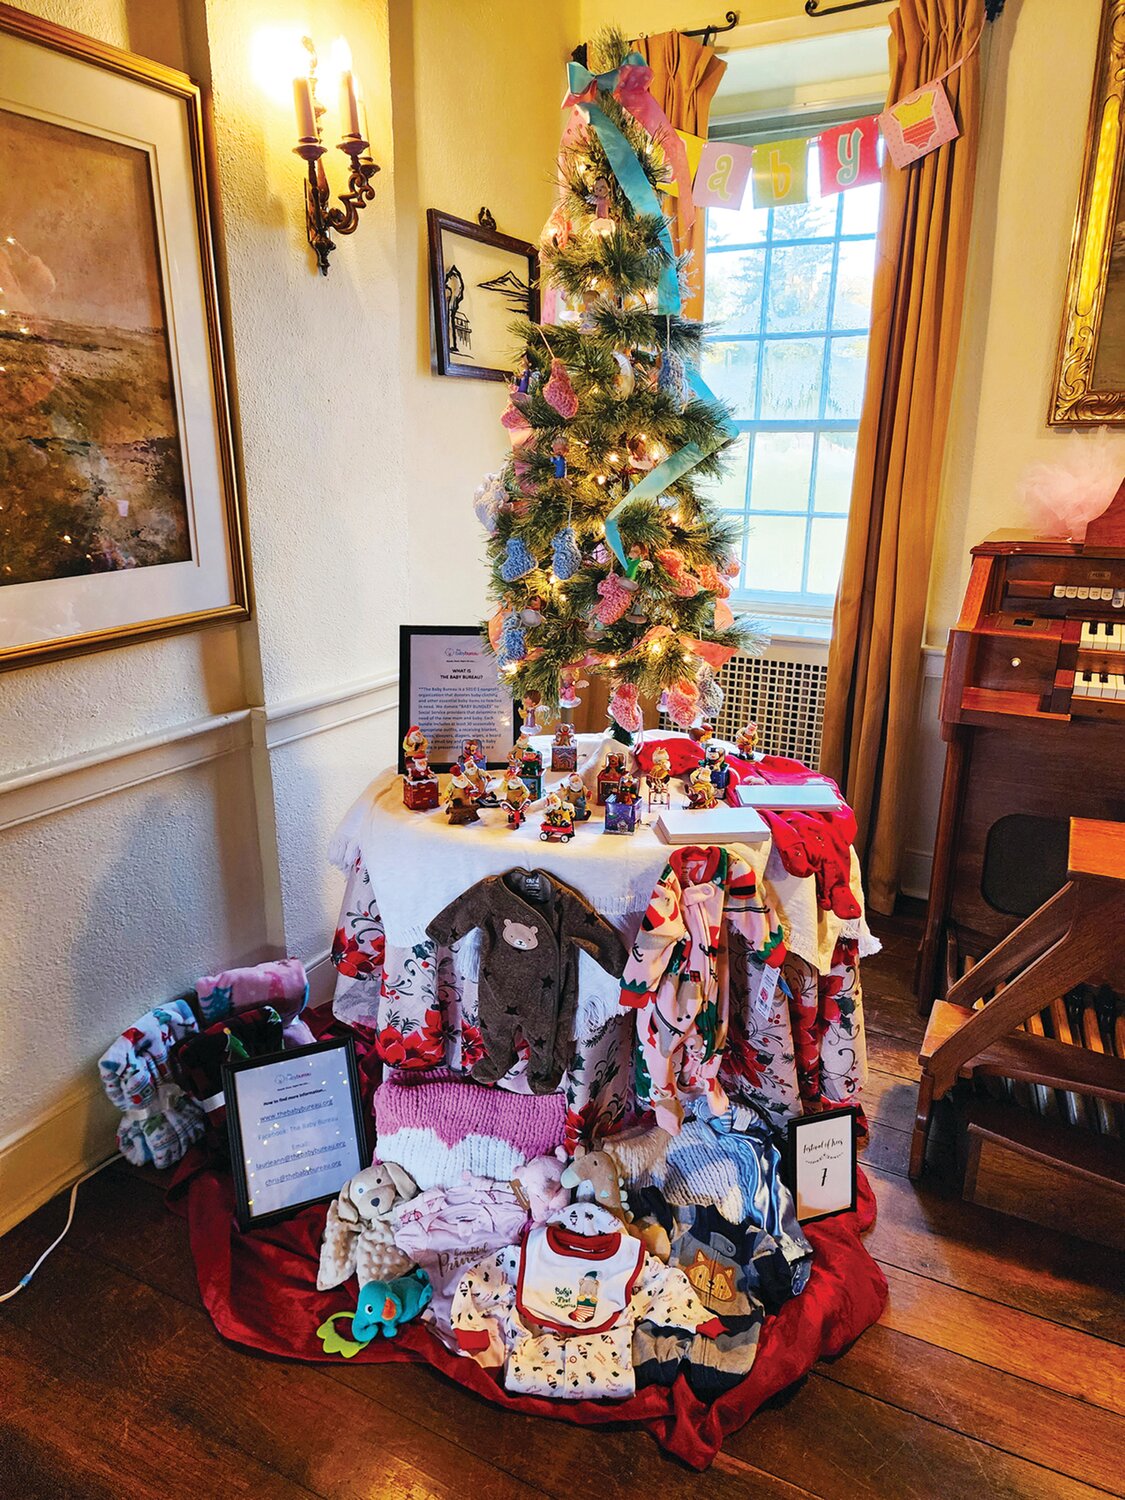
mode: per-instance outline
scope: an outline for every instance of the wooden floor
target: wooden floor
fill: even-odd
[[[893,1500],[897,1497],[1079,1497],[1125,1489],[1125,1306],[1121,1257],[1083,1242],[963,1204],[938,1170],[916,1191],[905,1175],[921,1026],[908,987],[918,926],[902,921],[884,930],[885,952],[865,965],[873,1130],[866,1164],[879,1201],[879,1221],[868,1242],[892,1286],[887,1315],[838,1361],[823,1365],[735,1434],[706,1476],[666,1459],[645,1433],[578,1429],[494,1410],[424,1368],[401,1366],[303,1366],[258,1357],[221,1344],[200,1306],[182,1224],[163,1209],[159,1185],[123,1168],[109,1169],[82,1188],[74,1229],[28,1290],[0,1308],[0,1498],[114,1497],[207,1500],[219,1496],[450,1497],[552,1496],[564,1500],[692,1496]],[[59,1199],[0,1241],[0,1286],[11,1285],[60,1227],[65,1203]]]

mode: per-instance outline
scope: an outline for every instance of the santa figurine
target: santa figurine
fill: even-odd
[[[584,822],[590,818],[591,814],[588,807],[588,794],[582,778],[576,770],[569,774],[560,785],[560,791],[573,808],[575,822]]]
[[[523,780],[517,775],[507,774],[503,777],[501,806],[507,811],[507,823],[510,828],[519,829],[526,814],[526,805],[531,799],[531,795]]]
[[[405,773],[410,780],[421,780],[431,775],[428,760],[428,741],[418,725],[411,725],[404,737],[402,747],[406,764]]]
[[[446,794],[445,805],[449,823],[455,826],[463,825],[479,820],[474,793],[473,783],[465,774],[464,769],[460,763],[454,763],[451,769],[451,782]]]
[[[691,773],[686,790],[688,799],[685,805],[688,809],[707,810],[716,807],[718,800],[718,792],[711,778],[709,768],[703,763]]]
[[[746,759],[759,758],[758,749],[760,741],[760,732],[755,722],[749,722],[736,734],[736,746],[738,755]]]
[[[495,805],[495,799],[490,796],[488,786],[488,779],[483,766],[472,753],[464,757],[462,764],[462,772],[468,783],[475,803],[479,805]]]
[[[663,746],[657,746],[653,751],[650,769],[647,775],[648,801],[650,809],[655,805],[670,806],[669,782],[671,775],[671,763],[668,750]]]

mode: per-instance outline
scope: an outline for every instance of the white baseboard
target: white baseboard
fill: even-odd
[[[933,850],[906,849],[903,854],[903,862],[900,883],[901,894],[925,901],[929,894],[933,857]]]
[[[77,1082],[46,1112],[0,1142],[0,1235],[7,1231],[114,1152],[118,1111],[110,1104],[97,1076]]]

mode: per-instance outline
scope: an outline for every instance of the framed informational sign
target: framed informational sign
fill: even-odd
[[[791,1120],[788,1126],[788,1177],[795,1200],[798,1221],[809,1222],[852,1210],[856,1207],[856,1114],[854,1108],[848,1107]]]
[[[369,1163],[353,1039],[340,1038],[229,1064],[222,1069],[239,1227],[244,1230],[279,1220],[310,1204],[335,1197],[346,1181]]]
[[[489,766],[503,766],[515,738],[513,702],[499,678],[496,660],[481,641],[479,628],[471,626],[401,626],[399,671],[400,743],[409,727],[418,725],[429,742],[429,759],[432,770],[447,771],[460,757],[466,740],[478,739]],[[399,771],[404,770],[404,759],[400,748]]]

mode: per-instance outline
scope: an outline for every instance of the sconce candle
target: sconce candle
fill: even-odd
[[[339,97],[340,103],[340,115],[343,126],[343,139],[350,140],[361,138],[361,132],[358,91],[354,73],[348,69],[341,73]]]
[[[298,139],[302,141],[316,141],[318,132],[310,77],[305,76],[295,78],[293,82],[295,109],[298,129]]]

